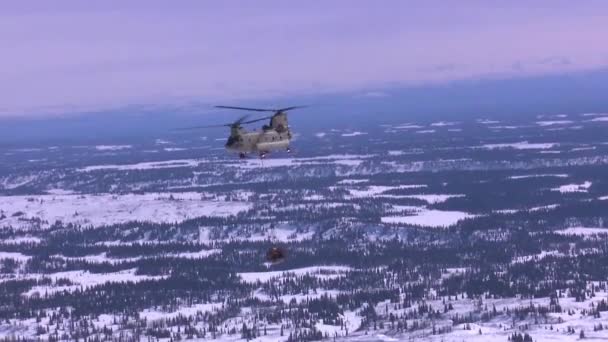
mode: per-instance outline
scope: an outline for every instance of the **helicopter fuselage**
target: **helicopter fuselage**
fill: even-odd
[[[259,131],[247,131],[241,128],[235,131],[231,135],[228,139],[225,146],[228,151],[236,152],[240,154],[255,153],[265,154],[272,151],[281,150],[288,150],[291,139],[291,134],[288,129],[278,133],[275,129],[267,129]]]

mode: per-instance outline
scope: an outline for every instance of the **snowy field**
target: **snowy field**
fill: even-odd
[[[421,208],[406,216],[384,216],[381,218],[381,222],[389,224],[405,225],[440,228],[444,228],[452,226],[465,219],[474,217],[475,216],[464,212],[454,211],[448,211],[432,210]]]
[[[164,276],[154,276],[136,275],[136,269],[132,269],[109,273],[91,273],[87,271],[70,271],[47,274],[43,276],[52,279],[54,283],[62,279],[68,279],[74,285],[64,285],[38,286],[34,287],[23,295],[28,296],[49,294],[66,291],[69,292],[88,287],[111,283],[137,282],[145,280],[162,279]],[[28,277],[35,277],[35,275],[28,275]]]
[[[585,192],[587,192],[590,187],[592,186],[592,182],[588,181],[586,181],[580,184],[567,184],[551,190],[555,191],[559,191],[561,193]]]
[[[282,271],[250,272],[238,273],[238,274],[244,282],[250,283],[265,282],[275,279],[279,279],[283,277],[295,275],[317,275],[322,277],[343,276],[352,269],[346,266],[314,266]]]
[[[486,144],[477,148],[490,150],[503,149],[529,150],[537,150],[550,149],[555,147],[559,144],[553,143],[530,143],[526,141],[512,143],[490,144]]]
[[[577,236],[590,237],[598,235],[608,235],[608,228],[600,228],[580,227],[572,227],[560,230],[557,230],[556,233],[564,235],[572,235]]]
[[[97,226],[134,221],[146,221],[164,223],[180,222],[192,218],[204,216],[224,217],[234,215],[250,209],[251,203],[235,201],[216,201],[205,199],[200,193],[162,193],[115,195],[111,194],[95,195],[48,195],[26,196],[0,196],[0,211],[7,217],[0,221],[0,226],[28,227],[37,225],[36,220],[45,221],[39,226],[47,227],[57,221],[76,224]]]

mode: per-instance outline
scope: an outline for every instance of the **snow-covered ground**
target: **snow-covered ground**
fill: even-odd
[[[374,186],[368,186],[362,189],[348,189],[348,190],[353,198],[374,197],[381,195],[388,191],[392,190],[403,189],[410,189],[425,188],[428,186],[424,184],[411,184],[407,185],[387,186],[372,185]]]
[[[338,154],[334,155],[330,155],[314,157],[296,158],[271,158],[263,160],[250,158],[237,163],[230,163],[225,165],[247,170],[268,168],[281,167],[289,167],[307,165],[333,165],[358,166],[365,160],[374,156],[372,155],[365,155]]]
[[[76,224],[97,226],[134,221],[145,221],[171,223],[202,216],[227,217],[249,209],[252,205],[246,202],[228,201],[215,201],[204,199],[200,193],[159,193],[116,195],[112,194],[92,195],[43,195],[21,196],[0,196],[0,210],[5,213],[6,218],[0,221],[0,225],[19,227],[37,226],[31,219],[39,219],[46,222],[40,227],[47,227],[57,221]]]
[[[582,236],[587,237],[597,235],[608,235],[608,228],[601,228],[581,227],[572,227],[556,231],[557,234],[565,235],[569,235]]]
[[[521,179],[535,178],[546,177],[566,178],[567,178],[569,174],[529,174],[525,175],[520,175],[507,177],[510,179],[516,180]]]
[[[124,262],[131,262],[144,259],[163,257],[168,257],[186,259],[202,259],[221,252],[219,249],[211,249],[207,250],[202,250],[194,252],[166,253],[143,256],[124,258],[115,258],[107,256],[106,252],[94,255],[87,255],[76,257],[69,257],[61,255],[53,255],[53,257],[68,260],[82,260],[91,263],[103,263],[118,264]],[[147,245],[155,242],[146,241]]]
[[[342,185],[347,184],[358,184],[365,183],[369,182],[369,179],[344,179],[336,183]]]
[[[211,232],[209,227],[199,227],[199,240],[198,242],[206,244],[213,242],[244,241],[269,241],[292,242],[310,240],[314,235],[314,231],[299,232],[293,229],[289,229],[284,227],[276,227],[273,229],[268,229],[262,232],[258,232],[250,234],[240,232],[237,234],[230,234],[226,237],[218,238],[211,238]]]
[[[363,135],[367,135],[367,133],[358,131],[353,131],[355,132],[344,133],[340,135],[343,137],[353,137]]]
[[[144,318],[150,321],[156,321],[162,319],[171,319],[179,316],[188,317],[195,316],[199,313],[204,313],[216,311],[222,307],[223,303],[207,303],[203,304],[196,304],[189,306],[184,306],[174,310],[166,311],[161,308],[151,308],[144,310],[139,313],[140,318]]]
[[[132,147],[132,145],[96,145],[95,148],[96,150],[101,151],[116,151],[120,150],[131,149]]]
[[[556,191],[563,193],[583,192],[587,192],[590,187],[591,187],[592,183],[593,182],[587,181],[583,182],[585,183],[577,184],[567,184],[551,190]]]
[[[398,125],[391,128],[396,129],[405,130],[412,129],[420,129],[424,127],[419,125],[413,124],[400,124],[402,125]]]
[[[452,226],[464,219],[473,217],[475,216],[464,212],[454,211],[446,211],[423,209],[415,210],[410,216],[387,216],[381,217],[381,222],[389,224],[398,224],[419,226],[426,227],[447,227]]]
[[[492,150],[497,149],[510,149],[525,150],[546,149],[550,149],[558,145],[557,143],[530,143],[526,141],[512,143],[490,144],[486,144],[476,148]]]
[[[279,271],[255,272],[250,272],[238,273],[242,280],[243,281],[248,283],[265,282],[273,279],[291,275],[303,275],[307,274],[324,277],[330,276],[344,276],[345,273],[351,270],[351,268],[346,266],[314,266],[310,267],[306,267],[302,268]]]
[[[493,124],[499,124],[500,122],[501,121],[486,119],[477,119],[477,122],[480,124],[488,125]]]
[[[542,127],[560,125],[566,125],[571,124],[574,122],[570,120],[555,120],[553,121],[540,121],[536,122],[537,124],[538,125]]]
[[[32,257],[16,252],[8,252],[0,251],[0,260],[5,259],[11,259],[16,261],[23,262],[27,261]]]
[[[88,166],[77,170],[83,172],[87,172],[103,170],[117,170],[122,171],[137,170],[160,169],[172,168],[195,167],[202,163],[206,160],[190,159],[182,159],[180,160],[169,160],[165,161],[145,162],[131,164],[113,165],[109,164],[105,165],[98,165]]]
[[[32,243],[36,244],[41,242],[41,239],[37,237],[25,236],[19,236],[21,237],[8,238],[0,240],[1,243],[11,245],[17,244]]]
[[[109,273],[92,273],[88,271],[70,271],[47,274],[43,276],[52,279],[54,283],[58,280],[63,279],[69,279],[74,285],[62,285],[36,286],[30,289],[28,292],[24,293],[25,296],[31,296],[36,294],[41,295],[54,293],[64,291],[74,291],[83,288],[95,286],[110,283],[132,282],[136,282],[153,279],[162,279],[164,276],[158,276],[136,275],[136,269],[132,269]]]
[[[423,200],[429,204],[434,204],[446,202],[448,200],[452,198],[456,198],[465,197],[465,195],[461,194],[423,194],[419,195],[404,195],[403,198],[410,198]]]
[[[438,127],[452,126],[460,124],[457,122],[450,122],[444,121],[440,121],[438,122],[432,123],[431,126]]]
[[[9,190],[18,188],[19,187],[27,184],[35,180],[36,180],[37,177],[32,175],[26,175],[24,176],[0,177],[0,189],[5,189]]]

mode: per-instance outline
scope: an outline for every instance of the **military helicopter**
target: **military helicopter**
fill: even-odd
[[[272,115],[251,120],[247,120],[249,116],[246,115],[231,123],[225,124],[206,126],[199,126],[184,128],[182,130],[218,127],[230,127],[230,134],[225,145],[226,149],[238,153],[240,158],[246,158],[248,153],[258,153],[263,160],[271,151],[284,150],[289,153],[291,152],[290,145],[292,137],[287,118],[287,111],[299,108],[303,108],[306,106],[294,106],[277,109],[267,109],[227,106],[215,106],[215,108],[229,109],[260,112],[272,112]],[[241,126],[269,119],[270,119],[269,125],[263,125],[262,130],[248,131]]]

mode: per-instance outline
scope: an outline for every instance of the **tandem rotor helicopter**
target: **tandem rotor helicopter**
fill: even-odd
[[[225,145],[227,151],[237,152],[240,158],[246,158],[248,154],[257,153],[263,160],[271,151],[283,150],[290,154],[290,143],[292,139],[292,135],[288,124],[287,111],[307,107],[305,106],[294,106],[277,109],[267,109],[229,106],[215,106],[215,108],[230,109],[257,112],[269,112],[273,113],[272,115],[247,121],[249,115],[242,116],[237,120],[231,123],[226,124],[180,128],[180,130],[188,130],[218,127],[230,127],[230,134]],[[241,126],[261,121],[269,119],[269,125],[263,125],[261,130],[249,131]]]
[[[274,114],[267,116],[247,121],[248,115],[243,116],[234,122],[226,124],[180,128],[179,130],[188,130],[218,127],[230,127],[230,134],[225,145],[226,149],[238,153],[240,158],[246,158],[248,153],[258,153],[263,160],[271,151],[284,150],[290,154],[290,143],[292,139],[292,134],[288,124],[287,111],[307,107],[305,106],[294,106],[276,109],[268,109],[228,106],[215,106],[215,108],[229,109],[258,112],[269,112]],[[266,252],[266,260],[272,264],[277,264],[285,260],[286,256],[286,251],[282,248],[278,246],[273,246]],[[248,131],[241,126],[269,119],[270,119],[269,125],[263,125],[261,130],[252,131]]]

